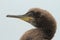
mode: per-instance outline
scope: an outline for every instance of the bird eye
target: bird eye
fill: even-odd
[[[25,14],[28,16],[33,16],[35,13],[32,11],[28,12]]]
[[[30,11],[29,13],[28,11],[26,15],[29,16],[36,18],[39,18],[41,13],[39,12]]]
[[[29,14],[31,16],[35,18],[39,18],[39,17],[41,13],[39,12],[30,11]]]

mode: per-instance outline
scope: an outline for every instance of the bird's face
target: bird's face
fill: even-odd
[[[36,25],[36,21],[40,21],[40,19],[41,15],[40,17],[41,13],[32,11],[27,12],[26,14],[22,15],[7,15],[7,17],[11,17],[21,19],[27,22],[33,24],[31,25]]]

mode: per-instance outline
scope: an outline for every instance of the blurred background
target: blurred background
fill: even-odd
[[[59,19],[60,21],[60,7],[59,3],[60,5],[60,0],[0,0],[0,40],[19,40],[21,37],[26,31],[31,29],[34,28],[32,25],[19,19],[13,18],[8,18],[5,16],[10,14],[11,15],[22,15],[26,13],[30,8],[40,8],[46,10],[48,10],[55,18],[57,22],[57,30],[53,39],[51,40],[60,40],[60,26],[59,28],[60,24],[59,26],[60,22]]]

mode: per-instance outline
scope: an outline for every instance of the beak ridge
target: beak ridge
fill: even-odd
[[[34,18],[24,15],[7,15],[7,17],[18,18],[23,20],[27,22],[28,22]]]
[[[20,18],[22,16],[14,15],[7,15],[6,17],[16,18]]]

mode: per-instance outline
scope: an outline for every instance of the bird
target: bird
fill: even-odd
[[[30,8],[28,12],[27,12],[23,15],[7,15],[7,17],[17,18],[22,20],[28,23],[29,23],[35,27],[34,29],[31,29],[24,33],[24,35],[19,39],[22,40],[52,40],[52,39],[54,36],[56,32],[56,27],[57,29],[56,25],[57,27],[56,21],[52,14],[46,10],[39,8]]]

